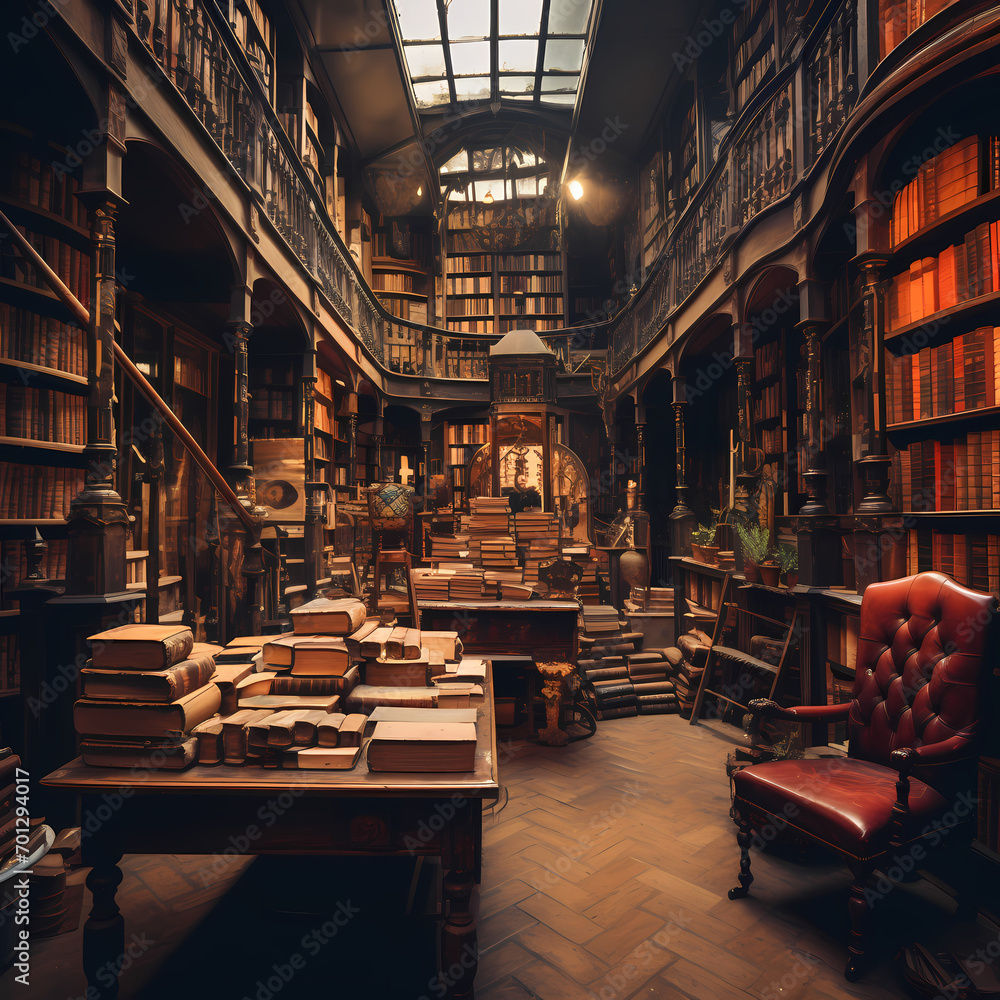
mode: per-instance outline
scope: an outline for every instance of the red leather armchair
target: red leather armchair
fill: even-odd
[[[747,895],[752,880],[749,854],[755,822],[773,816],[843,856],[854,874],[849,905],[852,926],[846,977],[851,981],[860,977],[865,949],[866,888],[874,871],[900,863],[894,858],[907,854],[917,867],[932,847],[943,841],[959,845],[974,831],[977,745],[986,681],[985,651],[998,604],[993,597],[969,590],[940,574],[931,572],[867,587],[862,603],[856,674],[851,703],[786,709],[764,699],[750,703],[756,717],[802,721],[849,722],[849,750],[847,758],[780,760],[751,765],[734,774],[734,811],[741,854],[739,885],[729,892],[731,900]]]

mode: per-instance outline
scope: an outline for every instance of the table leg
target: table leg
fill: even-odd
[[[85,881],[92,894],[92,908],[83,929],[83,965],[88,984],[87,996],[104,1000],[116,1000],[119,992],[118,974],[124,952],[124,921],[116,901],[116,891],[124,876],[118,864],[122,857],[122,850],[107,845],[95,846],[91,853],[95,862]]]
[[[441,936],[439,980],[446,990],[445,997],[474,1000],[474,980],[478,966],[478,910],[481,846],[482,802],[467,800],[459,810],[446,837],[442,855],[443,875],[443,912],[445,916]]]

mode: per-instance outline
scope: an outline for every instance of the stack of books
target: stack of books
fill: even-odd
[[[469,567],[462,572],[455,572],[449,579],[449,600],[454,601],[479,600],[483,599],[483,586],[484,582],[482,570]]]
[[[639,612],[669,614],[674,614],[674,588],[656,587],[645,588],[637,587],[632,587],[629,598],[625,600],[625,609],[630,612]]]
[[[675,664],[673,678],[677,696],[679,713],[685,718],[690,718],[706,664],[708,651],[711,645],[711,636],[697,627],[693,627],[687,632],[678,637],[677,646],[670,650],[674,658],[678,658]]]
[[[481,542],[480,551],[480,560],[483,570],[512,570],[518,568],[517,553],[513,538],[508,535],[501,538],[485,539]]]
[[[472,497],[470,501],[470,515],[463,519],[463,530],[467,530],[470,539],[496,538],[509,535],[507,497]]]
[[[538,568],[540,564],[558,556],[560,552],[557,537],[531,538],[524,543],[519,530],[518,537],[519,545],[524,544],[525,548],[524,567],[524,582],[534,586],[539,582]]]
[[[557,516],[553,513],[543,512],[539,510],[527,510],[514,514],[514,532],[519,544],[530,539],[551,539],[558,547],[559,531],[559,524]]]
[[[411,577],[418,602],[429,601],[447,601],[449,597],[449,581],[454,572],[453,570],[444,571],[421,568],[414,568],[411,572]]]
[[[469,553],[469,535],[431,535],[431,559],[436,562],[442,560],[448,561],[459,560],[467,558]]]
[[[90,636],[92,659],[81,672],[83,696],[74,706],[74,722],[84,763],[95,766],[130,767],[138,765],[151,768],[182,769],[194,762],[196,740],[189,734],[197,726],[213,716],[221,706],[221,689],[211,680],[217,669],[211,653],[195,654],[192,630],[178,625],[125,625]]]
[[[584,607],[582,611],[583,630],[586,635],[591,635],[603,633],[614,633],[620,631],[619,612],[613,606],[596,605]]]

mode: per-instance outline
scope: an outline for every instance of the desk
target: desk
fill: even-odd
[[[85,829],[88,817],[96,817],[97,829],[83,839],[83,864],[93,867],[86,881],[93,895],[93,907],[84,927],[83,962],[92,997],[116,998],[119,984],[107,987],[107,963],[119,960],[124,951],[125,927],[114,898],[123,874],[117,864],[125,853],[217,855],[236,846],[245,854],[366,855],[440,855],[443,867],[439,970],[462,969],[461,977],[444,976],[448,997],[471,997],[476,968],[467,957],[476,954],[478,895],[481,872],[483,800],[499,796],[495,729],[492,708],[492,675],[488,672],[484,696],[477,712],[478,741],[474,771],[460,774],[370,774],[363,762],[353,771],[327,772],[196,765],[183,772],[147,771],[87,767],[79,758],[42,779],[42,785],[81,795]]]
[[[459,632],[465,652],[485,656],[516,653],[531,656],[542,681],[542,695],[545,700],[547,725],[538,735],[540,741],[552,745],[565,745],[568,735],[558,725],[559,715],[571,706],[577,684],[575,670],[578,652],[579,603],[571,600],[491,601],[418,601],[421,628],[427,630],[451,630]],[[529,691],[529,729],[534,736],[534,723],[531,708],[533,689]]]

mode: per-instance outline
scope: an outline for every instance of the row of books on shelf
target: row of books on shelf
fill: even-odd
[[[900,497],[903,511],[1000,510],[1000,431],[989,430],[970,433],[947,440],[914,442],[897,452],[899,465]]]
[[[759,421],[781,416],[783,412],[781,398],[780,384],[776,383],[764,387],[760,392],[760,397],[754,401],[754,419]]]
[[[776,340],[769,343],[757,346],[754,353],[755,359],[755,379],[759,381],[774,375],[779,371],[780,357],[780,342]]]
[[[387,310],[400,319],[419,324],[427,324],[427,306],[426,301],[393,298],[389,297],[383,304]],[[391,296],[393,293],[381,293],[382,296]]]
[[[921,164],[914,179],[895,194],[890,222],[890,245],[894,247],[947,214],[974,200],[980,193],[980,141],[978,136],[968,136]],[[997,186],[998,158],[998,139],[991,138],[986,140],[990,158],[986,189]]]
[[[71,246],[55,237],[35,232],[20,225],[14,226],[52,269],[73,294],[85,307],[89,307],[90,297],[90,255]],[[30,287],[48,289],[47,283],[34,266],[19,257],[13,263],[13,270],[8,276],[20,284]]]
[[[250,381],[254,384],[290,388],[294,386],[294,376],[291,365],[287,363],[278,365],[253,363]]]
[[[1000,279],[1000,221],[982,224],[967,234],[964,243],[947,247],[936,257],[927,257],[914,260],[908,270],[893,278],[888,293],[888,327],[890,332],[920,320],[938,311],[995,291]]]
[[[448,444],[451,445],[483,443],[488,440],[488,425],[483,423],[448,424]]]
[[[936,570],[950,575],[960,584],[982,592],[997,594],[1000,589],[1000,536],[986,533],[953,533],[930,528],[909,529],[907,543],[908,574]]]
[[[527,328],[539,333],[562,329],[564,325],[561,315],[557,318],[536,318],[536,314],[525,314],[500,319],[500,333],[503,334],[511,330]],[[525,318],[530,315],[530,321]]]
[[[500,297],[500,309],[503,314],[521,314],[525,315],[563,313],[563,300],[561,296],[533,296]]]
[[[325,404],[319,400],[315,400],[314,409],[314,424],[316,428],[324,432],[333,436],[341,436],[338,432],[338,424],[333,412],[333,408]]]
[[[738,40],[743,37],[742,41],[734,53],[733,66],[734,72],[737,76],[743,71],[766,34],[771,31],[772,23],[771,9],[769,5],[756,28],[749,35],[743,36],[741,30],[733,36]]]
[[[0,635],[0,691],[7,693],[19,692],[20,687],[20,665],[18,651],[18,640],[15,634]]]
[[[379,271],[375,271],[372,276],[372,288],[376,291],[413,292],[413,275],[404,273],[394,273]]]
[[[479,333],[484,334],[493,332],[493,319],[479,321],[458,319],[447,317],[447,327],[450,331],[468,333]]]
[[[467,294],[477,294],[492,295],[492,275],[470,276],[454,276],[448,275],[447,291],[448,295]]]
[[[83,328],[0,301],[0,355],[5,359],[46,367],[86,377],[86,334]]]
[[[1000,327],[981,327],[939,345],[925,348],[913,354],[887,357],[886,372],[886,393],[887,421],[890,425],[980,409],[996,405],[1000,397]]]
[[[561,254],[529,253],[522,254],[504,254],[498,256],[498,267],[500,271],[529,271],[562,270]]]
[[[251,394],[249,412],[250,418],[291,420],[295,419],[295,399],[292,393],[279,389],[269,389],[262,387],[256,387]]]
[[[446,260],[446,273],[473,273],[484,272],[488,274],[492,273],[492,255],[481,253],[466,255],[447,255]]]
[[[32,520],[62,518],[66,516],[71,501],[83,488],[84,470],[38,465],[27,465],[9,462],[0,462],[0,518]]]
[[[500,275],[500,294],[520,292],[528,294],[551,293],[562,294],[562,274],[536,274],[534,275]]]
[[[774,59],[773,46],[771,46],[764,53],[747,71],[745,76],[740,80],[737,86],[737,96],[738,106],[742,107],[748,102],[772,66]]]
[[[780,426],[771,427],[764,429],[760,432],[760,446],[766,455],[775,455],[782,454],[785,450],[784,445],[783,428]]]
[[[0,436],[5,436],[78,445],[86,444],[87,401],[85,397],[21,385],[0,383]]]
[[[181,355],[174,355],[174,384],[192,390],[204,395],[209,394],[209,385],[210,371],[204,358],[200,361],[193,358]]]
[[[88,225],[87,211],[76,196],[80,187],[79,179],[61,170],[57,172],[54,168],[57,161],[43,162],[23,149],[6,163],[0,179],[0,191],[9,198],[56,214],[71,224],[85,229]]]
[[[733,32],[734,38],[739,39],[745,34],[748,25],[752,24],[762,6],[769,7],[769,0],[748,0],[740,14],[738,15],[733,23]]]
[[[446,302],[447,316],[470,316],[493,315],[493,301],[490,297],[485,298],[450,299]]]

